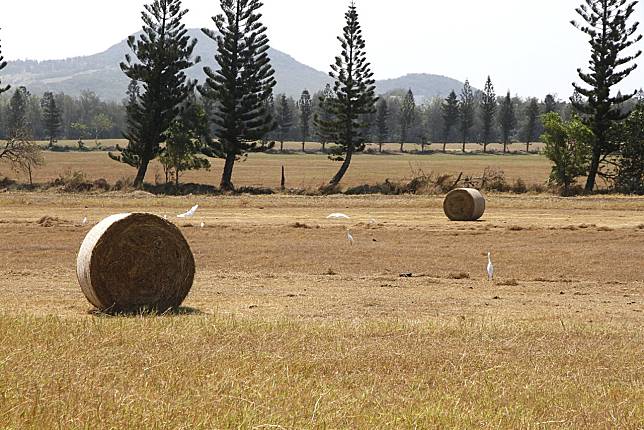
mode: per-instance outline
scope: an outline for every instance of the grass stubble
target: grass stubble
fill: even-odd
[[[184,313],[161,316],[109,317],[91,314],[74,278],[76,249],[89,228],[77,224],[86,215],[93,224],[108,214],[134,210],[173,215],[190,206],[196,197],[171,198],[8,193],[0,198],[0,377],[0,428],[410,428],[641,429],[644,421],[643,266],[644,257],[643,200],[620,197],[564,199],[542,196],[490,196],[485,221],[469,224],[447,223],[440,211],[439,197],[198,197],[205,229],[179,224],[195,252],[199,271]],[[485,255],[491,249],[499,278],[494,284],[484,281]],[[323,216],[338,209],[353,216],[347,225],[326,221]],[[348,225],[357,241],[353,248],[344,241]],[[45,215],[55,220],[46,227],[37,223]]]

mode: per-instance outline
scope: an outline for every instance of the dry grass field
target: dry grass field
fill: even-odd
[[[488,194],[488,208],[482,222],[450,223],[441,212],[442,198],[421,196],[301,197],[296,196],[158,197],[139,192],[76,195],[49,193],[0,193],[0,428],[232,428],[259,429],[343,428],[642,429],[644,416],[644,199],[617,196],[564,199],[546,195]],[[93,314],[75,279],[75,255],[90,226],[109,214],[143,210],[173,218],[196,203],[202,205],[195,219],[176,221],[192,247],[198,265],[195,285],[180,313],[162,316],[107,317]],[[549,165],[538,156],[431,156],[418,156],[423,169],[452,172],[491,166],[504,169],[509,176],[543,181]],[[322,158],[298,165],[301,155],[252,157],[236,171],[237,183],[272,186],[280,173],[268,174],[283,159],[292,164],[291,185],[318,185],[336,166]],[[408,176],[410,156],[360,156],[351,170],[350,183]],[[130,172],[94,158],[105,154],[53,154],[42,174],[53,175],[81,159],[89,176],[114,178]],[[485,279],[486,253],[491,251],[498,276],[493,283]],[[329,221],[325,215],[340,211],[353,217],[348,222]],[[345,240],[348,227],[357,241],[353,247]],[[198,173],[213,181],[218,172]],[[91,225],[79,225],[86,215]]]
[[[363,154],[356,156],[343,182],[348,187],[369,183],[382,182],[388,178],[394,180],[412,177],[414,171],[419,171],[458,175],[461,171],[468,175],[481,175],[485,168],[491,166],[504,171],[509,182],[521,178],[528,184],[543,184],[550,173],[550,163],[543,156],[520,154],[514,155],[467,153],[399,154],[399,144],[386,144],[385,150],[390,151],[388,155],[374,154]],[[236,186],[258,186],[276,188],[280,185],[282,165],[286,170],[287,188],[315,188],[327,183],[340,167],[340,163],[329,160],[327,156],[320,153],[312,154],[301,154],[301,144],[290,142],[284,147],[292,153],[286,154],[251,154],[248,159],[236,165],[233,180]],[[136,172],[129,166],[112,161],[105,152],[69,152],[65,153],[45,152],[46,165],[34,172],[34,182],[45,182],[53,180],[66,173],[77,170],[85,172],[92,179],[104,178],[111,183],[126,177],[133,177]],[[211,171],[186,172],[180,179],[185,183],[190,182],[203,184],[218,185],[223,167],[223,160],[214,159]],[[155,162],[150,167],[145,181],[152,183],[163,182],[165,178],[161,165]],[[26,177],[17,175],[0,166],[0,173],[26,181]],[[125,141],[104,141],[103,146],[123,145]],[[468,145],[468,151],[481,151],[480,145]],[[308,143],[307,150],[319,150],[319,145]],[[427,148],[434,150],[442,150],[442,145],[434,145]],[[523,150],[525,146],[516,144],[513,150]],[[452,145],[451,150],[460,149],[460,145]],[[415,145],[409,145],[408,151],[414,150]]]

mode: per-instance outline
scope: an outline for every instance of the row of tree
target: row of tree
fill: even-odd
[[[516,97],[496,98],[490,79],[484,92],[473,91],[467,82],[460,99],[453,91],[447,99],[436,98],[417,105],[412,91],[396,91],[380,96],[376,111],[365,118],[368,140],[373,143],[394,143],[410,143],[419,144],[461,142],[481,143],[485,151],[489,143],[499,139],[506,144],[516,141],[529,143],[537,140],[543,130],[539,117],[543,112],[561,112],[567,119],[574,111],[571,104],[557,100],[550,94],[542,102]],[[27,88],[19,87],[8,97],[0,98],[0,138],[5,138],[17,129],[26,128],[35,140],[48,140],[53,145],[57,139],[82,140],[87,138],[100,139],[121,139],[126,126],[128,98],[121,103],[103,101],[91,91],[83,91],[78,98],[47,92],[41,97],[30,94]],[[332,95],[331,86],[312,94],[306,89],[298,100],[280,94],[269,99],[268,107],[276,122],[276,128],[267,134],[265,139],[279,142],[282,149],[284,141],[302,141],[302,152],[306,142],[320,142],[320,131],[312,119],[323,114],[320,100]],[[205,108],[204,99],[197,95],[197,102]],[[461,109],[469,106],[467,101],[471,94],[473,108]],[[628,102],[623,109],[630,111],[632,105]]]
[[[9,97],[0,98],[0,138],[6,138],[20,129],[27,130],[32,138],[39,140],[47,140],[53,145],[57,139],[75,139],[81,141],[87,138],[122,138],[122,132],[125,128],[126,107],[121,103],[103,101],[91,91],[83,91],[79,97],[73,97],[63,94],[54,94],[47,92],[40,97],[31,94],[26,87],[17,87]]]

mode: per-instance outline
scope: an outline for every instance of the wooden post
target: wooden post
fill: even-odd
[[[281,171],[281,183],[280,187],[281,191],[285,191],[285,170],[284,166],[282,166]]]

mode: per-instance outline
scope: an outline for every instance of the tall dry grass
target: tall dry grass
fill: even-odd
[[[616,323],[596,325],[573,321],[542,323],[534,321],[508,323],[498,317],[451,320],[344,322],[261,321],[201,315],[150,317],[72,319],[24,316],[0,316],[0,428],[467,428],[532,429],[555,428],[598,429],[641,429],[644,407],[642,331]]]

